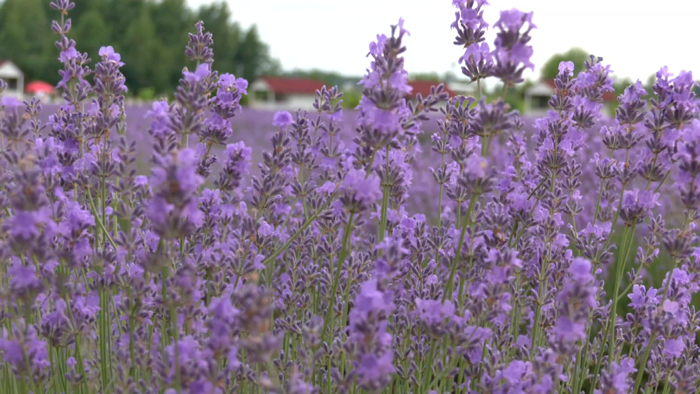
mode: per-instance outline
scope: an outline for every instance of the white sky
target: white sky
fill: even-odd
[[[454,32],[449,27],[455,16],[450,0],[226,0],[234,19],[246,27],[256,23],[263,40],[269,44],[272,56],[280,60],[284,70],[313,68],[339,72],[348,75],[362,75],[370,63],[366,57],[369,42],[379,33],[390,34],[389,26],[403,17],[411,34],[406,40],[406,69],[410,72],[443,72],[451,70],[461,76],[457,61],[464,51],[453,44]],[[610,64],[615,75],[644,81],[662,66],[667,65],[674,74],[683,69],[700,71],[700,52],[698,23],[700,1],[696,0],[555,0],[489,0],[490,5],[485,7],[485,20],[492,25],[497,20],[499,11],[516,7],[524,11],[534,11],[533,21],[537,26],[531,42],[534,48],[533,62],[538,68],[552,55],[576,46],[603,58],[606,64]],[[213,0],[187,0],[194,7]],[[540,74],[537,68],[526,77],[535,78]],[[490,45],[495,35],[492,31],[486,36]]]

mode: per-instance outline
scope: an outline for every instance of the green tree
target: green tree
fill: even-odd
[[[345,91],[343,97],[343,102],[342,106],[346,109],[355,109],[359,104],[362,97],[362,92],[355,90],[351,90],[349,91]]]
[[[341,86],[345,80],[343,76],[336,72],[331,72],[315,69],[310,70],[296,70],[288,72],[282,74],[287,77],[306,78],[314,79],[322,82],[328,86]]]
[[[256,27],[254,24],[244,35],[240,43],[240,49],[237,53],[237,64],[238,74],[249,81],[253,81],[262,75],[277,73],[278,67],[275,62],[270,59],[267,46],[260,38]]]
[[[169,48],[183,48],[188,36],[188,32],[196,21],[195,21],[191,11],[187,8],[185,0],[163,0],[153,4],[151,14],[152,20],[157,30],[157,34],[162,43]]]
[[[145,0],[103,0],[101,6],[101,13],[111,30],[112,36],[116,41],[121,42],[126,38],[126,34],[133,24],[138,22],[139,19],[147,9]]]
[[[188,39],[188,32],[193,29],[193,26],[196,21],[192,11],[188,9],[184,0],[162,0],[162,1],[152,4],[151,15],[159,44],[161,57],[157,63],[161,73],[163,73],[166,86],[158,86],[157,90],[161,92],[171,90],[176,84],[181,75],[181,71],[183,66],[187,65],[187,59],[184,52],[184,47]]]
[[[458,75],[451,71],[446,71],[443,76],[443,77],[442,81],[448,83],[446,82],[451,82],[458,81],[459,79]]]
[[[195,12],[187,6],[187,0],[75,0],[76,5],[69,15],[73,22],[73,28],[68,37],[75,40],[79,51],[88,53],[94,63],[98,61],[97,53],[100,47],[111,45],[120,53],[125,64],[124,71],[131,94],[138,94],[140,90],[149,87],[154,89],[156,94],[171,93],[176,85],[184,66],[194,68],[188,62],[184,52],[189,32],[195,32],[194,24],[199,18],[205,22],[205,29],[214,35],[215,69],[221,72],[229,72],[252,80],[262,74],[279,73],[279,64],[270,57],[267,45],[261,40],[255,27],[245,30],[232,20],[228,6],[221,0],[201,7]],[[51,32],[50,23],[52,19],[60,20],[60,15],[49,7],[49,0],[0,0],[0,58],[13,60],[23,71],[27,80],[39,79],[56,83],[59,77],[56,71],[60,65],[57,60],[58,52],[53,43],[58,37]]]
[[[159,44],[156,34],[154,25],[149,13],[145,10],[139,14],[137,19],[131,23],[125,33],[123,42],[120,48],[125,65],[123,68],[123,72],[126,78],[127,84],[134,94],[138,94],[140,89],[153,86],[162,88],[167,82],[167,75],[157,71],[162,58],[162,48]]]
[[[409,73],[409,78],[412,80],[422,81],[441,82],[441,78],[438,73],[434,72],[430,72],[428,73]]]
[[[585,61],[589,59],[589,54],[581,48],[575,47],[562,54],[555,54],[541,67],[541,79],[554,79],[557,75],[560,62],[565,61],[572,61],[574,64],[574,76],[583,69]]]
[[[26,80],[39,79],[53,81],[57,80],[56,68],[58,55],[51,43],[51,29],[41,0],[8,0],[3,3],[0,12],[0,58],[12,60],[25,74]],[[53,50],[53,56],[49,52]]]
[[[223,73],[236,73],[237,57],[239,49],[239,42],[241,34],[241,30],[238,24],[230,22],[231,16],[229,9],[226,3],[214,3],[200,7],[196,18],[204,22],[205,29],[213,34],[214,40],[213,48],[215,59],[214,68]]]
[[[653,92],[652,90],[653,86],[656,82],[656,76],[655,74],[651,74],[646,80],[644,87],[647,91],[648,93],[652,94]]]
[[[76,46],[79,51],[88,53],[94,64],[99,60],[98,52],[101,47],[112,45],[110,30],[100,12],[96,9],[91,9],[86,12],[78,19],[78,23],[72,31],[71,35],[77,38],[76,42]]]
[[[633,84],[634,83],[629,77],[626,77],[622,78],[615,78],[613,82],[613,88],[616,95],[621,95],[627,87]]]

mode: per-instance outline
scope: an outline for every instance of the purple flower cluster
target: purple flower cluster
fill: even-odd
[[[473,81],[479,81],[488,77],[495,76],[503,82],[504,86],[511,87],[523,81],[522,74],[526,68],[534,69],[534,65],[530,59],[533,53],[532,46],[527,45],[531,38],[528,34],[536,27],[532,22],[533,12],[525,13],[515,9],[501,11],[500,19],[492,26],[498,30],[493,52],[485,41],[485,34],[490,25],[483,20],[483,7],[489,4],[486,0],[453,0],[453,5],[458,9],[455,15],[455,22],[450,26],[458,32],[454,44],[467,49],[459,61],[462,65],[462,73]]]
[[[153,102],[144,119],[128,117],[142,132],[128,132],[124,63],[112,47],[103,47],[94,66],[70,38],[72,1],[58,0],[50,4],[61,16],[52,26],[57,35],[63,103],[47,118],[38,99],[23,103],[4,96],[0,101],[0,393],[293,393],[695,393],[700,383],[697,294],[700,289],[700,113],[690,72],[674,75],[662,67],[651,90],[637,82],[620,94],[614,120],[602,119],[602,96],[612,90],[611,68],[593,55],[577,75],[571,62],[561,62],[546,116],[526,120],[501,100],[447,95],[439,85],[427,96],[411,97],[403,55],[409,36],[403,20],[372,42],[357,117],[341,112],[342,94],[336,87],[319,89],[311,112],[252,113],[251,120],[265,118],[264,130],[235,143],[233,121],[245,122],[241,100],[247,93],[247,81],[215,70],[212,35],[198,22],[184,52],[195,67],[184,69],[173,101]],[[499,14],[494,45],[485,43],[484,0],[452,0],[464,74],[479,84],[485,78],[499,78],[505,94],[531,66],[533,14],[510,9]],[[268,139],[272,149],[258,153],[259,135]]]

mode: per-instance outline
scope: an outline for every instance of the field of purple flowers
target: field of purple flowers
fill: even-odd
[[[94,66],[69,37],[71,1],[51,3],[61,17],[55,24],[64,105],[44,108],[37,102],[1,98],[0,120],[0,393],[278,393],[301,394],[324,393],[700,393],[699,315],[693,301],[700,287],[700,241],[696,227],[700,214],[700,121],[691,73],[682,71],[676,77],[663,67],[649,93],[638,83],[624,90],[614,121],[601,120],[602,93],[613,89],[609,66],[593,56],[577,76],[571,62],[561,62],[549,113],[541,119],[524,119],[500,100],[446,96],[438,85],[429,96],[405,101],[409,88],[402,55],[409,37],[403,20],[370,44],[362,101],[355,112],[341,112],[342,93],[330,87],[316,93],[315,111],[267,113],[240,108],[247,81],[215,71],[212,37],[199,22],[185,49],[194,66],[184,71],[173,102],[159,101],[148,107],[126,107],[121,57],[110,47],[103,47]],[[504,91],[520,83],[534,49],[529,45],[533,14],[506,9],[492,27],[498,33],[492,49],[484,40],[483,0],[455,0],[455,44],[463,50],[463,73],[478,85],[487,77],[501,80]]]

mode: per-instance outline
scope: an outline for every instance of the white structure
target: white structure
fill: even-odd
[[[4,80],[8,85],[6,89],[3,93],[4,96],[10,96],[22,100],[24,97],[24,76],[20,69],[15,64],[10,61],[0,59],[0,79]]]
[[[360,80],[358,78],[357,80],[353,79],[354,80],[349,80],[345,81],[341,84],[340,84],[339,88],[341,92],[345,92],[356,91],[361,93],[363,89],[363,85],[359,84]]]
[[[551,97],[555,92],[553,81],[543,82],[544,81],[539,81],[525,91],[524,98],[524,114],[535,116],[541,116],[546,115],[546,112],[550,109],[548,103]]]
[[[546,115],[547,111],[551,109],[548,104],[550,99],[555,93],[555,82],[552,80],[546,80],[537,82],[525,91],[524,98],[524,114],[529,116],[538,117]],[[614,91],[606,91],[601,95],[602,113],[604,117],[614,116],[615,112],[614,108],[617,101],[617,97]]]
[[[253,82],[249,88],[249,105],[253,108],[257,108],[273,110],[295,110],[300,109],[309,110],[313,109],[313,105],[316,90],[320,90],[324,86],[323,82],[317,80],[305,78],[289,78],[264,76]]]
[[[451,91],[458,95],[465,96],[477,96],[478,92],[477,86],[476,82],[454,81],[446,83],[446,87]],[[482,90],[484,87],[482,83]]]

